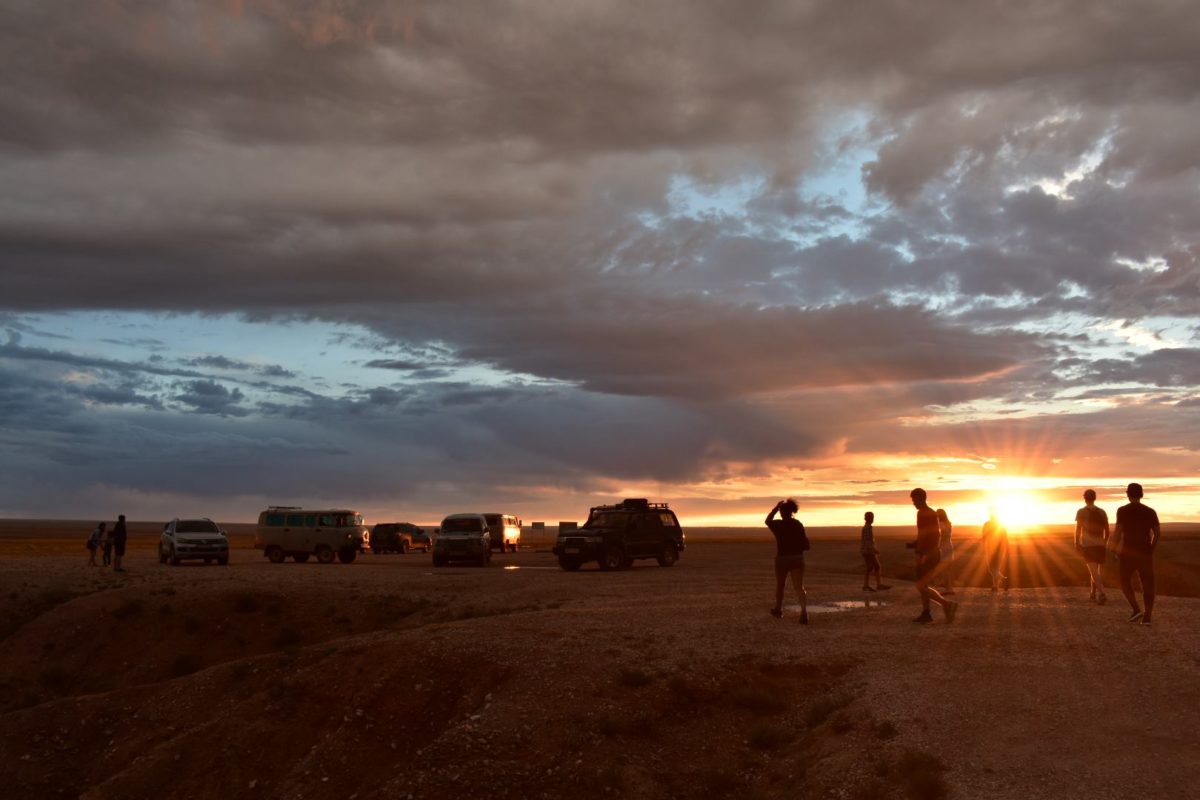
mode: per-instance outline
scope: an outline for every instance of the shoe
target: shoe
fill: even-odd
[[[1100,593],[1097,599],[1097,603],[1102,606],[1106,604],[1107,600],[1106,594]]]
[[[782,608],[772,608],[768,611],[772,617],[778,618],[782,617]]]
[[[878,590],[869,586],[864,586],[862,591],[871,592],[875,592]]]
[[[809,619],[807,611],[801,613],[799,620],[799,624],[805,625],[809,624]]]
[[[1150,617],[1144,615],[1140,621],[1140,625],[1147,626],[1152,625]]]
[[[1136,610],[1132,612],[1128,618],[1129,623],[1136,622],[1140,621],[1143,617],[1143,612],[1140,610]]]
[[[889,589],[893,588],[889,585],[880,584],[875,587],[877,591],[891,590]]]
[[[923,612],[917,617],[913,618],[912,622],[921,624],[932,623],[933,619],[931,615],[927,612]]]
[[[951,600],[944,608],[944,611],[947,623],[952,623],[958,611],[959,603]]]

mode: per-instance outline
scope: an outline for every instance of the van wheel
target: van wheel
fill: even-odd
[[[292,557],[296,563],[306,563],[310,557],[310,553],[295,553]]]
[[[559,563],[561,568],[566,571],[578,571],[583,563],[578,559],[559,556]]]
[[[272,563],[282,563],[285,558],[285,554],[281,547],[275,546],[267,547],[266,554],[268,560]]]
[[[357,551],[352,548],[343,548],[338,551],[338,559],[344,564],[349,564],[355,561],[357,556]]]
[[[399,552],[402,554],[407,554],[409,551],[409,542],[406,540],[401,540],[399,548]]]
[[[319,562],[323,564],[329,564],[333,562],[335,558],[335,552],[327,546],[321,545],[316,549],[316,555]]]
[[[623,549],[618,546],[612,546],[604,549],[601,553],[599,559],[599,565],[601,570],[606,571],[611,571],[625,568],[627,560]]]
[[[663,547],[661,552],[657,557],[657,561],[660,567],[671,567],[678,561],[678,552],[673,544],[668,544]]]

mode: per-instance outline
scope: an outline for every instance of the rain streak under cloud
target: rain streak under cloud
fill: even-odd
[[[352,2],[112,2],[64,6],[17,0],[0,23],[5,79],[0,106],[0,516],[207,515],[245,520],[267,503],[347,502],[375,516],[431,521],[463,507],[509,509],[530,519],[578,519],[593,501],[635,494],[671,500],[686,522],[756,523],[779,496],[796,496],[806,522],[853,525],[871,507],[883,524],[908,522],[907,489],[919,484],[966,523],[993,497],[1006,497],[1066,523],[1088,485],[1111,507],[1128,481],[1139,480],[1166,521],[1200,518],[1200,19],[1188,2],[1011,4],[919,3],[658,3],[653,4]]]

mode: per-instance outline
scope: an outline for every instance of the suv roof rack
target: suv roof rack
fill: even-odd
[[[591,511],[617,511],[670,509],[667,502],[650,503],[646,498],[626,498],[619,503],[613,504],[606,504],[593,507]]]
[[[303,508],[299,506],[285,506],[273,505],[268,507],[268,511],[300,510]]]

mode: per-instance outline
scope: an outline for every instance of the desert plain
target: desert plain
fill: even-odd
[[[247,526],[228,526],[234,547],[229,567],[158,564],[156,524],[133,525],[126,573],[85,565],[87,524],[7,522],[0,526],[0,779],[8,798],[684,798],[1194,798],[1200,793],[1200,529],[1169,525],[1157,555],[1160,595],[1153,626],[1128,625],[1113,563],[1107,564],[1108,605],[1089,602],[1084,569],[1063,529],[1012,539],[1012,590],[995,596],[983,586],[975,535],[956,531],[959,614],[954,624],[913,625],[919,607],[903,531],[879,533],[888,592],[863,593],[857,542],[843,532],[814,530],[807,577],[812,623],[803,627],[793,606],[781,621],[770,616],[773,547],[761,530],[695,530],[679,563],[668,570],[644,560],[628,571],[564,573],[531,531],[521,552],[497,556],[489,568],[433,568],[426,554],[362,556],[352,565],[270,564],[251,545]]]

